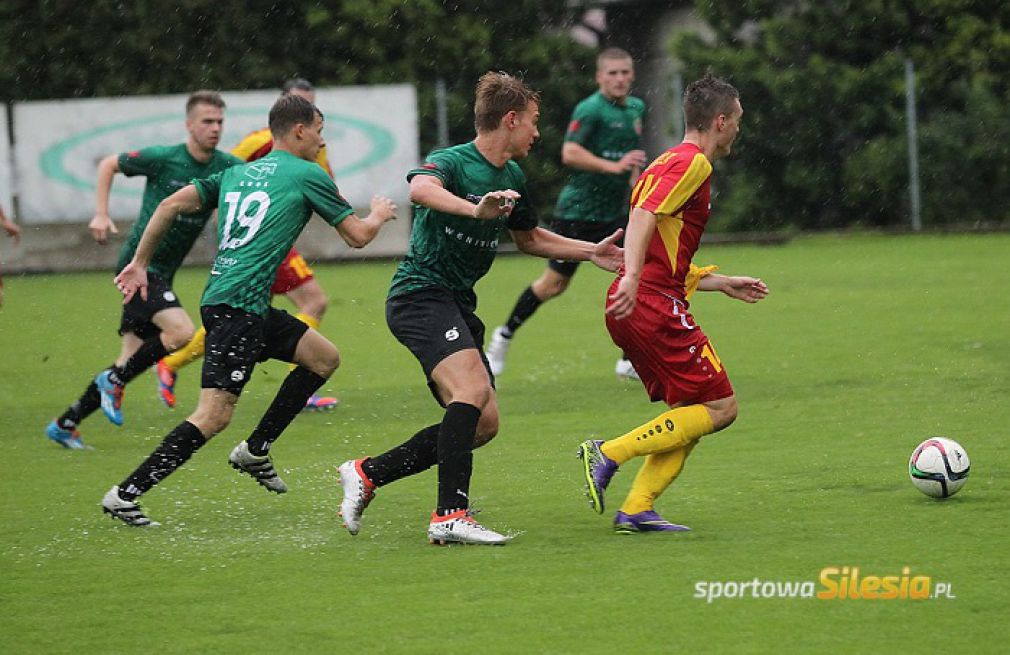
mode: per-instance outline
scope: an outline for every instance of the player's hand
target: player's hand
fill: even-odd
[[[2,224],[4,230],[11,239],[17,244],[19,243],[21,232],[20,226],[9,220],[4,220]]]
[[[642,150],[633,150],[626,153],[621,159],[616,162],[617,166],[616,173],[622,173],[630,171],[637,168],[640,169],[646,165],[646,153]]]
[[[474,208],[473,213],[473,217],[479,219],[494,219],[503,216],[508,216],[514,208],[517,201],[521,198],[521,194],[511,189],[493,191],[485,194]]]
[[[148,296],[147,294],[148,282],[146,268],[137,265],[132,261],[115,277],[114,281],[117,287],[124,295],[124,305],[130,302],[138,290],[141,298],[146,301]]]
[[[388,198],[376,195],[372,199],[370,205],[371,213],[379,217],[384,222],[396,218],[396,213],[397,207],[394,202]]]
[[[612,272],[616,272],[624,262],[624,250],[615,244],[623,235],[623,229],[618,229],[611,235],[596,244],[591,260],[595,264],[605,270]]]
[[[608,296],[608,301],[606,313],[619,320],[623,320],[632,314],[635,308],[638,285],[638,281],[628,276],[624,276],[620,281],[617,288],[614,293]]]
[[[108,214],[96,213],[88,225],[90,231],[94,240],[101,245],[105,245],[108,240],[109,231],[113,234],[118,234],[118,231],[114,223]]]
[[[725,282],[722,291],[728,296],[752,304],[761,300],[767,296],[769,292],[767,285],[761,279],[745,276],[726,276]]]

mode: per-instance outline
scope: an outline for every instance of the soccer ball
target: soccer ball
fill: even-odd
[[[964,486],[970,471],[970,462],[966,451],[955,441],[941,437],[931,437],[917,446],[911,456],[909,463],[909,475],[912,482],[923,494],[938,498],[946,498],[955,494]]]

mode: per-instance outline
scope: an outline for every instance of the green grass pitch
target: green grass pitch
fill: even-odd
[[[704,440],[657,508],[668,518],[694,527],[691,534],[620,536],[585,503],[575,449],[584,438],[615,436],[660,413],[634,382],[617,383],[600,307],[611,275],[583,266],[566,295],[544,307],[518,335],[498,392],[503,424],[497,440],[476,453],[472,493],[487,525],[517,535],[505,548],[429,547],[424,532],[436,496],[433,471],[381,490],[366,513],[362,533],[352,539],[339,525],[334,467],[347,458],[380,452],[440,417],[416,363],[385,328],[382,300],[394,265],[389,262],[315,266],[332,303],[322,329],[341,349],[343,365],[325,388],[343,399],[336,412],[299,416],[274,449],[275,461],[292,492],[275,497],[227,467],[228,450],[251,431],[287,370],[276,362],[259,367],[228,429],[143,500],[160,529],[130,529],[101,515],[98,503],[107,488],[123,479],[196,402],[199,369],[184,369],[175,412],[160,406],[149,372],[127,388],[122,429],[94,414],[81,429],[93,452],[64,451],[43,438],[43,429],[117,353],[118,296],[108,273],[7,278],[6,305],[0,313],[0,443],[2,458],[0,509],[0,633],[7,653],[469,652],[473,653],[660,652],[891,652],[940,647],[962,652],[1005,652],[1008,548],[1010,296],[1007,292],[1008,235],[802,237],[783,247],[704,246],[696,261],[766,278],[773,294],[754,307],[714,294],[698,294],[692,308],[728,368],[742,408],[736,425]],[[861,576],[920,575],[948,584],[954,599],[892,600],[740,597],[696,599],[697,582],[813,581],[829,566],[859,567]],[[907,459],[917,442],[934,434],[959,440],[972,458],[972,475],[960,495],[940,503],[917,492],[907,479]],[[544,267],[534,257],[502,257],[479,287],[481,316],[491,328],[503,320],[517,295]],[[193,313],[206,271],[186,268],[175,287]],[[614,478],[607,500],[616,509],[638,464]]]

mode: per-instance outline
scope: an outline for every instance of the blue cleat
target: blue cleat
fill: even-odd
[[[627,514],[621,511],[617,512],[614,521],[615,532],[622,534],[630,534],[648,532],[685,532],[690,531],[689,527],[669,522],[654,511],[649,510],[633,514]]]
[[[103,412],[110,422],[118,426],[123,425],[123,419],[121,408],[123,397],[123,386],[114,383],[110,378],[111,370],[106,370],[96,376],[94,381],[100,394],[101,408]]]
[[[582,459],[586,484],[586,494],[594,511],[600,514],[604,512],[604,492],[614,474],[618,469],[618,464],[604,455],[601,449],[603,441],[595,440],[586,440],[579,446],[578,457]]]
[[[46,436],[51,440],[65,448],[78,450],[91,449],[91,447],[84,444],[80,436],[79,432],[75,429],[70,430],[59,427],[56,419],[53,419],[47,427],[45,431]]]

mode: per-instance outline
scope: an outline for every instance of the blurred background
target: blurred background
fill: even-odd
[[[439,145],[472,139],[472,91],[479,74],[494,69],[519,74],[542,93],[541,142],[523,165],[545,219],[566,176],[560,160],[561,139],[574,104],[594,90],[594,54],[607,45],[622,47],[635,56],[638,76],[633,93],[646,100],[645,146],[651,158],[681,139],[680,93],[687,83],[711,70],[739,88],[746,116],[732,157],[717,164],[711,232],[756,235],[844,229],[929,230],[1005,230],[1010,202],[1010,127],[1004,117],[1010,94],[1010,4],[993,0],[828,0],[814,3],[795,0],[509,0],[345,0],[279,3],[266,0],[182,0],[175,3],[48,0],[5,0],[0,7],[0,203],[25,229],[20,245],[0,236],[0,259],[6,272],[108,267],[115,253],[92,244],[84,227],[93,202],[87,160],[147,144],[104,141],[94,152],[78,149],[73,182],[51,175],[56,158],[78,147],[74,130],[45,112],[55,109],[101,131],[125,98],[140,97],[166,115],[178,115],[164,143],[185,141],[181,95],[199,88],[221,89],[230,106],[222,148],[231,148],[248,129],[264,125],[270,98],[287,77],[306,77],[332,97],[324,112],[351,116],[338,91],[345,87],[388,87],[400,93],[396,102],[378,102],[393,118],[366,110],[372,124],[405,123],[404,129],[390,127],[399,157],[418,158]],[[406,160],[375,158],[368,179],[404,180]],[[138,192],[117,180],[121,239],[135,216],[128,196]],[[49,202],[75,184],[77,214]],[[308,256],[342,258],[341,250],[313,250],[309,243]],[[348,129],[353,144],[361,148],[361,130]],[[358,155],[335,148],[330,160]],[[378,253],[394,255],[399,242]],[[209,257],[209,246],[193,257]]]

